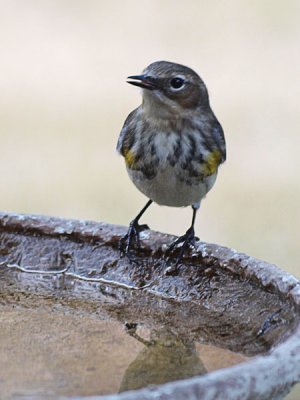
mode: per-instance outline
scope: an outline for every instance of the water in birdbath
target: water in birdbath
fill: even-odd
[[[60,306],[48,300],[42,300],[43,306],[26,308],[16,304],[5,305],[5,300],[0,308],[1,321],[0,340],[0,369],[1,373],[0,390],[2,399],[29,398],[55,399],[59,396],[82,396],[113,393],[153,385],[204,374],[215,369],[226,367],[247,360],[246,356],[196,340],[188,335],[179,335],[172,327],[161,324],[155,326],[137,325],[131,322],[127,324],[100,314],[94,316],[72,311],[69,307]]]

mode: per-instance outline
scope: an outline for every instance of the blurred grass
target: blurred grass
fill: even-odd
[[[123,83],[128,74],[137,73],[152,60],[165,59],[183,62],[195,68],[207,82],[213,106],[225,129],[228,146],[228,162],[221,170],[217,183],[204,205],[196,227],[203,240],[219,242],[279,264],[297,275],[298,254],[299,188],[298,170],[300,163],[298,155],[299,135],[299,84],[297,64],[299,57],[299,24],[295,16],[298,2],[236,2],[227,3],[213,2],[177,4],[170,2],[147,1],[139,8],[134,0],[123,3],[122,11],[117,2],[75,1],[29,3],[7,2],[1,20],[3,60],[0,82],[2,166],[2,185],[1,208],[7,210],[52,214],[70,217],[97,219],[126,224],[143,204],[144,199],[128,181],[122,161],[115,152],[117,137],[127,113],[140,102],[139,92]],[[189,225],[190,211],[153,207],[146,217],[155,229],[180,233]],[[122,18],[116,16],[121,10]]]
[[[197,234],[204,240],[223,244],[274,263],[300,277],[299,264],[300,181],[299,132],[300,123],[299,100],[300,25],[299,20],[300,3],[296,0],[280,1],[198,1],[174,2],[167,0],[113,2],[91,0],[13,1],[2,3],[0,20],[1,54],[0,77],[1,193],[0,210],[47,214],[127,224],[147,200],[133,186],[127,177],[122,159],[115,152],[117,137],[127,114],[140,103],[139,91],[125,84],[125,76],[138,73],[150,62],[161,59],[184,63],[198,71],[208,85],[212,105],[225,130],[228,148],[228,161],[221,169],[216,185],[203,204],[197,223]],[[190,223],[191,213],[189,209],[175,209],[153,206],[143,219],[154,229],[182,235]]]
[[[32,0],[25,3],[15,1],[4,3],[1,15],[2,61],[0,79],[0,108],[2,188],[1,209],[20,212],[43,213],[69,217],[94,219],[126,224],[146,201],[127,179],[122,160],[115,153],[116,141],[126,115],[141,101],[139,92],[125,83],[126,75],[136,73],[153,60],[164,59],[185,63],[198,71],[207,83],[213,107],[225,130],[228,147],[228,162],[222,167],[216,186],[203,203],[196,230],[203,240],[221,243],[278,264],[298,276],[298,231],[300,186],[298,176],[300,161],[298,154],[299,144],[299,37],[298,2],[245,2],[203,2],[189,1],[183,4],[169,1],[127,1],[123,3],[104,1],[45,1],[37,3]],[[190,223],[190,210],[160,208],[155,206],[144,216],[153,228],[178,234],[183,232]]]

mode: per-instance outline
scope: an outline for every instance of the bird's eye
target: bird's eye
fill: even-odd
[[[180,77],[176,77],[174,78],[170,81],[171,88],[172,87],[174,89],[180,89],[184,84],[184,80]]]

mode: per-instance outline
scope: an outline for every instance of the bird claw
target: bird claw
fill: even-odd
[[[121,253],[127,256],[129,255],[131,249],[134,247],[138,249],[140,248],[140,232],[150,229],[146,224],[141,225],[140,226],[136,220],[133,220],[130,224],[127,233],[120,240],[119,245],[119,249]]]
[[[180,263],[187,248],[196,246],[196,241],[200,240],[199,239],[199,238],[195,236],[194,228],[192,227],[187,230],[185,234],[179,237],[168,247],[167,252],[167,253],[171,253],[177,245],[182,243],[182,245],[180,249],[180,252],[177,258],[175,265],[177,265]]]

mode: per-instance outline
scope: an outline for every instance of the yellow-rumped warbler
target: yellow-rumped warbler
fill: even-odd
[[[148,226],[138,224],[140,218],[153,201],[160,205],[179,207],[192,206],[193,211],[192,224],[185,234],[177,239],[169,248],[173,249],[178,243],[183,243],[178,262],[188,245],[195,243],[194,225],[196,214],[202,199],[211,188],[215,182],[219,165],[226,160],[226,148],[224,134],[221,126],[210,107],[208,93],[205,85],[201,78],[192,70],[186,66],[164,61],[151,63],[143,72],[142,75],[128,76],[128,83],[142,88],[143,101],[141,105],[129,114],[125,122],[119,137],[117,148],[118,152],[124,156],[128,173],[135,186],[150,199],[132,222],[127,233],[121,240],[121,248],[127,255],[133,245],[139,246],[139,233]]]

